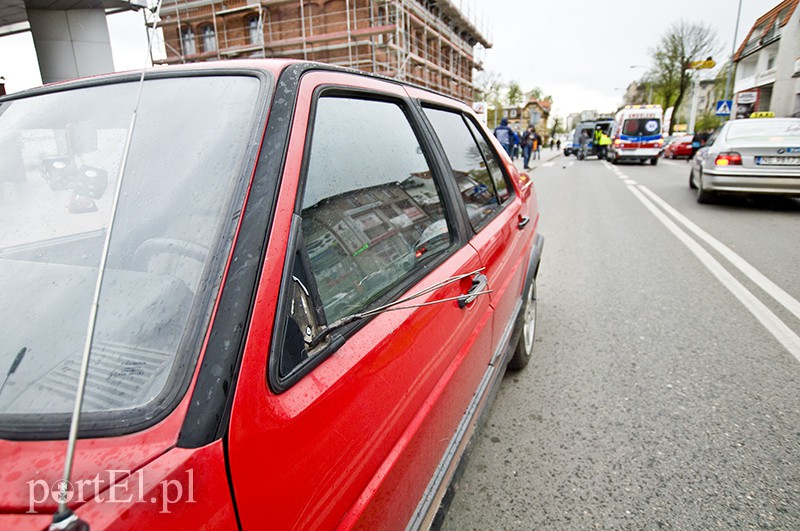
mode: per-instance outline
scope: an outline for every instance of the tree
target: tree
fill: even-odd
[[[515,80],[509,83],[506,95],[506,100],[510,107],[515,107],[521,105],[525,99],[524,94],[518,83]]]
[[[474,85],[474,101],[486,101],[490,106],[487,110],[487,123],[493,127],[497,125],[498,121],[498,116],[502,115],[503,106],[501,100],[501,92],[503,88],[503,84],[500,73],[485,71],[479,71],[475,76],[473,81]]]
[[[690,63],[710,55],[716,50],[716,35],[712,27],[697,23],[693,23],[682,19],[672,25],[661,38],[657,47],[651,51],[653,66],[649,76],[653,83],[654,93],[661,101],[664,108],[673,107],[677,110],[689,89],[693,71],[690,68]],[[672,134],[677,120],[673,118],[670,124],[669,134]]]
[[[543,95],[542,89],[539,86],[535,87],[531,90],[527,92],[526,91],[526,96],[528,100],[529,100],[533,99],[538,101],[542,99]]]
[[[500,73],[485,71],[481,70],[474,76],[474,100],[492,102],[499,100],[503,84]]]

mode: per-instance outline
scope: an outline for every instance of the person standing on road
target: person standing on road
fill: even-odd
[[[589,141],[589,135],[586,129],[582,129],[579,139],[579,146],[580,144],[579,151],[581,156],[580,158],[587,156],[587,149]]]
[[[599,159],[605,159],[607,155],[608,148],[611,144],[611,138],[604,132],[602,132],[600,137],[597,154]]]
[[[533,148],[534,155],[534,159],[539,160],[541,159],[541,146],[543,139],[538,133],[534,132],[535,136],[535,140]]]
[[[594,152],[599,158],[600,148],[600,142],[602,134],[601,128],[598,124],[595,128],[593,136],[593,144]]]
[[[687,160],[692,160],[694,157],[697,151],[703,144],[702,133],[695,132],[691,142],[691,150],[692,148],[691,154]]]
[[[502,117],[500,125],[494,129],[494,135],[510,157],[512,153],[513,131],[508,125],[508,120]]]
[[[532,126],[529,126],[523,134],[521,142],[522,147],[524,168],[526,170],[530,169],[529,164],[532,154],[535,135],[535,132]]]

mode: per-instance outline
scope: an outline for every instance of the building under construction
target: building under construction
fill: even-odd
[[[316,61],[348,67],[392,77],[432,89],[465,101],[473,101],[472,71],[482,66],[475,56],[476,47],[491,48],[489,40],[452,0],[165,0],[161,12],[166,58],[156,62],[177,63],[248,57],[275,57]]]

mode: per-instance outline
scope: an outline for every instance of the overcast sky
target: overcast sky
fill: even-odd
[[[732,44],[738,0],[604,0],[452,0],[470,14],[486,32],[494,46],[484,54],[485,70],[499,73],[504,81],[517,81],[525,91],[537,86],[554,97],[554,114],[561,115],[588,109],[611,111],[618,105],[628,84],[642,75],[646,69],[630,67],[650,64],[649,52],[672,23],[682,18],[711,25],[716,31],[721,53],[714,57],[720,64],[729,58]],[[13,92],[41,84],[31,34],[26,33],[0,38],[0,76],[5,76],[7,91]],[[141,68],[146,54],[145,35],[141,14],[125,13],[108,17],[114,62],[117,70]],[[739,44],[755,20],[780,2],[776,0],[742,0],[742,11],[738,37]]]

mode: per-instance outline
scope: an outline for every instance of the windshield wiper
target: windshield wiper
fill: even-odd
[[[27,347],[23,347],[17,354],[2,383],[0,386],[0,395],[1,395],[11,375],[15,373],[25,355],[27,351]]]
[[[417,304],[403,305],[406,303],[436,290],[440,288],[469,277],[483,277],[484,283],[480,285],[485,287],[485,277],[482,273],[486,267],[482,267],[474,271],[450,277],[417,292],[387,304],[361,312],[355,313],[336,320],[328,325],[323,325],[320,330],[308,343],[308,350],[313,349],[321,343],[334,331],[359,320],[387,311],[403,310],[424,307],[451,301],[458,301],[465,304],[479,295],[490,294],[492,290],[481,289],[476,291],[471,291],[467,294],[444,298]]]

